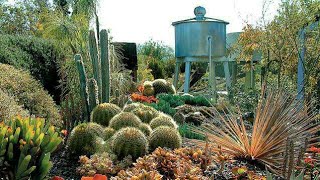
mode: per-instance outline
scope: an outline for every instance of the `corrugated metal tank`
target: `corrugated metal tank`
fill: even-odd
[[[172,24],[175,28],[175,55],[177,58],[192,57],[209,57],[209,44],[208,38],[211,37],[212,39],[212,50],[211,48],[212,57],[217,57],[224,56],[226,51],[226,25],[230,23],[221,20],[212,18],[205,17],[205,9],[199,6],[195,8],[194,12],[196,16],[195,18],[174,22]]]

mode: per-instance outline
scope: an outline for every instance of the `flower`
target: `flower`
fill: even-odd
[[[304,159],[304,162],[307,164],[311,164],[309,165],[314,164],[312,163],[316,160],[311,158],[312,157],[308,157]]]
[[[68,131],[66,130],[61,130],[61,133],[65,136],[69,135],[68,134]]]
[[[320,148],[317,148],[313,146],[308,150],[314,153],[320,153]]]
[[[50,179],[52,180],[63,180],[65,179],[59,176],[55,176]]]

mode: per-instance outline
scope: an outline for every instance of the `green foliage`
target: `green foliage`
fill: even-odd
[[[92,122],[95,122],[104,126],[108,126],[111,119],[112,118],[117,114],[121,112],[121,107],[120,109],[117,105],[109,103],[102,103],[104,104],[99,104],[99,105],[95,107],[91,113],[91,117],[90,118]]]
[[[97,135],[97,132],[93,131],[91,126],[90,128],[87,123],[83,123],[73,128],[71,132],[68,139],[67,146],[67,147],[69,151],[72,155],[91,155],[97,152],[101,147],[101,142]]]
[[[3,163],[7,165],[10,172],[13,176],[11,179],[19,180],[24,179],[29,179],[38,180],[45,179],[46,175],[50,170],[52,166],[52,162],[50,162],[50,155],[58,146],[62,142],[62,138],[59,137],[58,132],[56,132],[54,126],[47,126],[44,119],[25,118],[23,119],[18,117],[9,121],[5,123],[0,123],[0,156]]]
[[[152,130],[151,128],[148,124],[144,123],[141,123],[138,128],[138,129],[144,133],[146,137],[147,135],[147,137],[151,134]]]
[[[140,123],[141,125],[141,120],[134,114],[130,112],[122,112],[116,115],[111,119],[109,123],[109,127],[112,128],[117,131],[118,130],[122,128],[129,127],[139,127]]]
[[[0,121],[4,121],[5,120],[10,119],[18,115],[20,115],[23,117],[25,117],[29,115],[29,112],[22,107],[23,106],[18,105],[14,96],[11,96],[0,89]]]
[[[121,159],[129,155],[130,155],[135,159],[142,156],[146,154],[148,150],[148,141],[145,135],[139,130],[135,128],[131,127],[127,127],[120,130],[114,135],[112,140],[111,147],[113,152],[117,155],[119,159]]]
[[[61,128],[62,123],[58,108],[49,94],[44,90],[39,82],[32,78],[30,74],[24,71],[16,69],[10,65],[0,64],[0,89],[15,97],[17,100],[18,105],[22,106],[26,109],[32,114],[38,117],[48,118],[47,119],[51,124]]]
[[[141,119],[142,122],[146,123],[150,123],[150,121],[154,118],[158,116],[159,112],[155,109],[149,106],[143,105],[142,103],[142,106],[133,110],[132,112]]]
[[[182,143],[182,140],[180,135],[178,131],[174,128],[169,127],[165,126],[161,126],[155,129],[154,129],[150,136],[149,141],[149,146],[150,150],[154,150],[158,147],[165,147],[173,149],[181,147]]]
[[[17,68],[21,68],[30,72],[32,76],[39,80],[46,90],[53,96],[55,101],[58,102],[60,101],[61,89],[56,87],[59,87],[59,82],[60,78],[58,72],[58,64],[63,61],[65,57],[62,51],[56,46],[54,41],[46,40],[39,38],[27,36],[15,35],[0,35],[0,63],[9,64]]]
[[[104,129],[104,136],[105,134],[104,140],[106,141],[110,139],[116,132],[113,128],[107,127]]]
[[[181,125],[180,125],[178,130],[181,136],[189,139],[194,139],[205,140],[205,136],[202,135],[194,132],[192,131],[189,124],[185,123]]]
[[[159,116],[151,120],[150,125],[151,128],[154,129],[155,129],[160,126],[166,126],[171,127],[176,129],[178,127],[177,125],[171,116],[164,114],[160,114]]]

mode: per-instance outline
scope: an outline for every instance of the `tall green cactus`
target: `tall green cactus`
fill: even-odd
[[[58,146],[62,141],[57,132],[56,133],[53,126],[49,127],[45,125],[45,120],[41,119],[27,118],[23,119],[19,117],[11,120],[4,123],[0,124],[0,157],[3,161],[12,170],[11,174],[15,177],[9,177],[12,179],[19,180],[28,179],[37,180],[43,180],[53,165],[50,161],[50,155]]]
[[[98,86],[99,94],[99,101],[101,101],[102,95],[101,96],[102,89],[101,78],[101,74],[100,61],[98,57],[98,52],[96,40],[94,31],[92,30],[91,29],[89,36],[89,48],[90,56],[92,63],[93,71],[94,75],[94,79],[96,80]]]
[[[90,113],[99,103],[98,90],[98,86],[96,80],[93,78],[92,78],[88,80],[88,84],[89,100]]]
[[[100,50],[101,56],[100,54],[101,62],[101,69],[102,87],[102,102],[109,102],[110,98],[110,64],[108,52],[109,51],[108,46],[108,35],[106,30],[105,29],[101,31],[100,32]]]
[[[87,77],[83,61],[82,62],[82,58],[80,54],[76,54],[74,58],[76,62],[77,68],[79,73],[80,85],[80,94],[83,101],[84,109],[84,114],[85,120],[89,120],[90,113],[89,106],[88,98],[87,85]]]

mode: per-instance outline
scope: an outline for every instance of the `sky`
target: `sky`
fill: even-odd
[[[202,6],[206,8],[206,16],[209,17],[221,19],[230,23],[227,27],[227,32],[240,32],[246,22],[255,23],[261,18],[264,0],[101,0],[99,10],[99,18],[101,28],[110,29],[114,42],[128,42],[143,43],[151,39],[162,42],[167,45],[174,47],[174,28],[171,24],[175,21],[182,20],[195,17],[193,11],[195,7]],[[270,19],[275,15],[280,0],[274,0],[268,7],[267,18]]]

